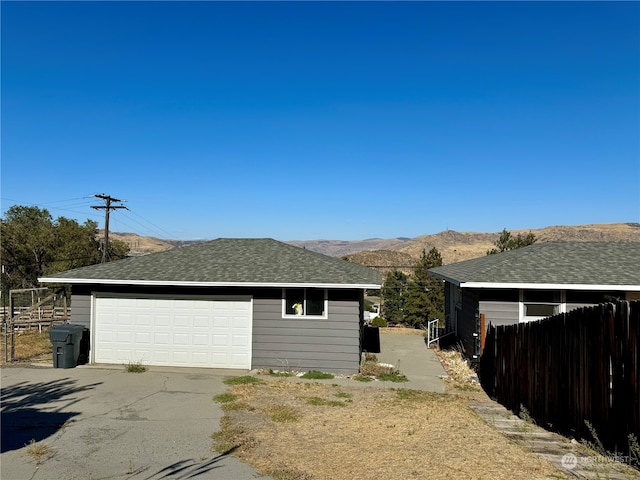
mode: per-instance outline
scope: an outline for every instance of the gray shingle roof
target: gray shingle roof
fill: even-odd
[[[543,242],[519,249],[460,262],[431,269],[431,273],[457,284],[464,283],[534,284],[561,285],[640,286],[640,242]]]
[[[368,289],[381,284],[381,278],[378,272],[370,268],[296,247],[271,239],[218,239],[211,241],[139,257],[133,257],[113,262],[80,268],[41,278],[40,281],[47,283],[126,283],[171,285],[178,284],[226,285],[249,284],[289,285],[294,284],[332,285],[341,287],[366,285]]]

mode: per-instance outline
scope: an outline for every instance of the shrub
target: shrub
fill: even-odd
[[[139,362],[130,362],[124,366],[127,373],[142,373],[146,371],[147,371],[147,367],[141,364],[143,363]]]
[[[388,325],[386,320],[382,317],[378,316],[373,319],[371,323],[373,327],[387,327]]]

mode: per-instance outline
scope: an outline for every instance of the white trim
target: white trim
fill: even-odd
[[[527,322],[540,320],[549,317],[547,316],[529,316],[525,315],[525,304],[533,304],[554,305],[558,305],[558,310],[557,314],[566,313],[566,290],[559,290],[560,298],[558,302],[548,301],[550,302],[546,302],[524,301],[524,289],[519,289],[519,323],[527,323]]]
[[[251,295],[212,295],[190,294],[182,294],[174,295],[171,293],[165,293],[161,294],[151,293],[121,292],[104,291],[96,291],[91,293],[94,298],[127,298],[152,299],[183,300],[189,300],[193,299],[198,300],[209,300],[232,301],[251,301],[254,297]]]
[[[640,285],[612,285],[590,284],[563,284],[523,283],[502,283],[480,282],[464,282],[457,284],[462,288],[477,288],[500,289],[524,289],[537,290],[541,289],[548,290],[559,290],[612,291],[640,291]]]
[[[381,284],[344,284],[322,283],[270,283],[248,282],[206,282],[184,281],[171,281],[104,279],[75,279],[63,278],[46,277],[37,279],[41,283],[83,284],[119,285],[160,286],[215,287],[242,287],[297,288],[320,288],[343,289],[381,289]]]
[[[92,292],[91,294],[90,317],[90,330],[89,359],[87,359],[89,364],[95,364],[95,350],[94,346],[96,343],[96,337],[95,333],[96,329],[96,308],[95,304],[96,302],[96,294]]]
[[[314,315],[300,314],[302,315],[288,314],[286,312],[286,288],[282,288],[282,303],[281,301],[282,308],[281,313],[283,319],[317,319],[319,320],[328,319],[328,293],[327,288],[323,289],[324,297],[324,304],[323,315]],[[304,292],[304,301],[306,304],[306,292],[307,288],[303,288]]]

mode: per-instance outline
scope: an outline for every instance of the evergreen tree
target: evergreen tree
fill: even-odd
[[[406,299],[408,284],[408,276],[402,272],[396,270],[387,273],[381,290],[382,302],[382,310],[381,314],[388,322],[401,323],[404,321],[404,306]]]
[[[495,254],[531,245],[537,241],[537,239],[533,233],[529,232],[527,235],[523,236],[519,234],[514,238],[509,230],[503,229],[498,240],[494,243],[495,247],[487,252],[487,255]]]
[[[424,325],[428,320],[444,318],[444,286],[442,281],[428,272],[428,269],[442,265],[442,258],[438,250],[434,247],[427,253],[424,249],[417,264],[409,283],[409,288],[405,306],[405,322],[416,327]]]

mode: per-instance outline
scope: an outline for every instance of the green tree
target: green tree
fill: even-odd
[[[404,307],[408,285],[408,279],[407,275],[400,271],[395,270],[387,273],[384,280],[381,292],[382,300],[382,310],[381,314],[388,322],[401,323],[404,321]]]
[[[5,218],[0,225],[1,249],[1,254],[3,269],[3,288],[7,290],[11,289],[37,287],[37,278],[44,274],[47,264],[52,258],[55,248],[56,240],[54,232],[54,226],[51,216],[47,210],[42,210],[37,207],[13,206],[7,210]]]
[[[113,261],[125,258],[129,255],[130,247],[126,243],[120,240],[114,239],[109,241],[109,257],[110,261]]]
[[[414,271],[409,283],[408,293],[405,305],[405,322],[416,327],[423,325],[429,320],[436,319],[443,319],[444,313],[444,286],[442,281],[429,273],[428,269],[442,265],[442,258],[438,250],[434,247],[427,253],[424,249]]]
[[[519,233],[517,236],[513,237],[510,231],[503,229],[498,240],[494,241],[495,248],[488,250],[487,255],[495,254],[520,248],[526,246],[531,245],[537,241],[537,239],[533,233],[529,232],[527,235],[523,236]]]
[[[7,210],[5,218],[0,221],[0,257],[2,261],[2,279],[3,299],[7,298],[9,289],[38,287],[38,277],[88,265],[99,263],[102,257],[97,239],[97,223],[88,219],[82,226],[76,221],[61,216],[54,222],[48,210],[36,207],[14,206]],[[122,258],[128,254],[129,247],[121,241],[111,242],[111,259]]]
[[[99,263],[101,259],[101,254],[99,250],[99,242],[96,240],[98,231],[96,222],[88,220],[81,226],[77,221],[59,216],[55,230],[56,235],[55,260],[50,266],[48,270],[48,274],[64,271],[92,264]]]

